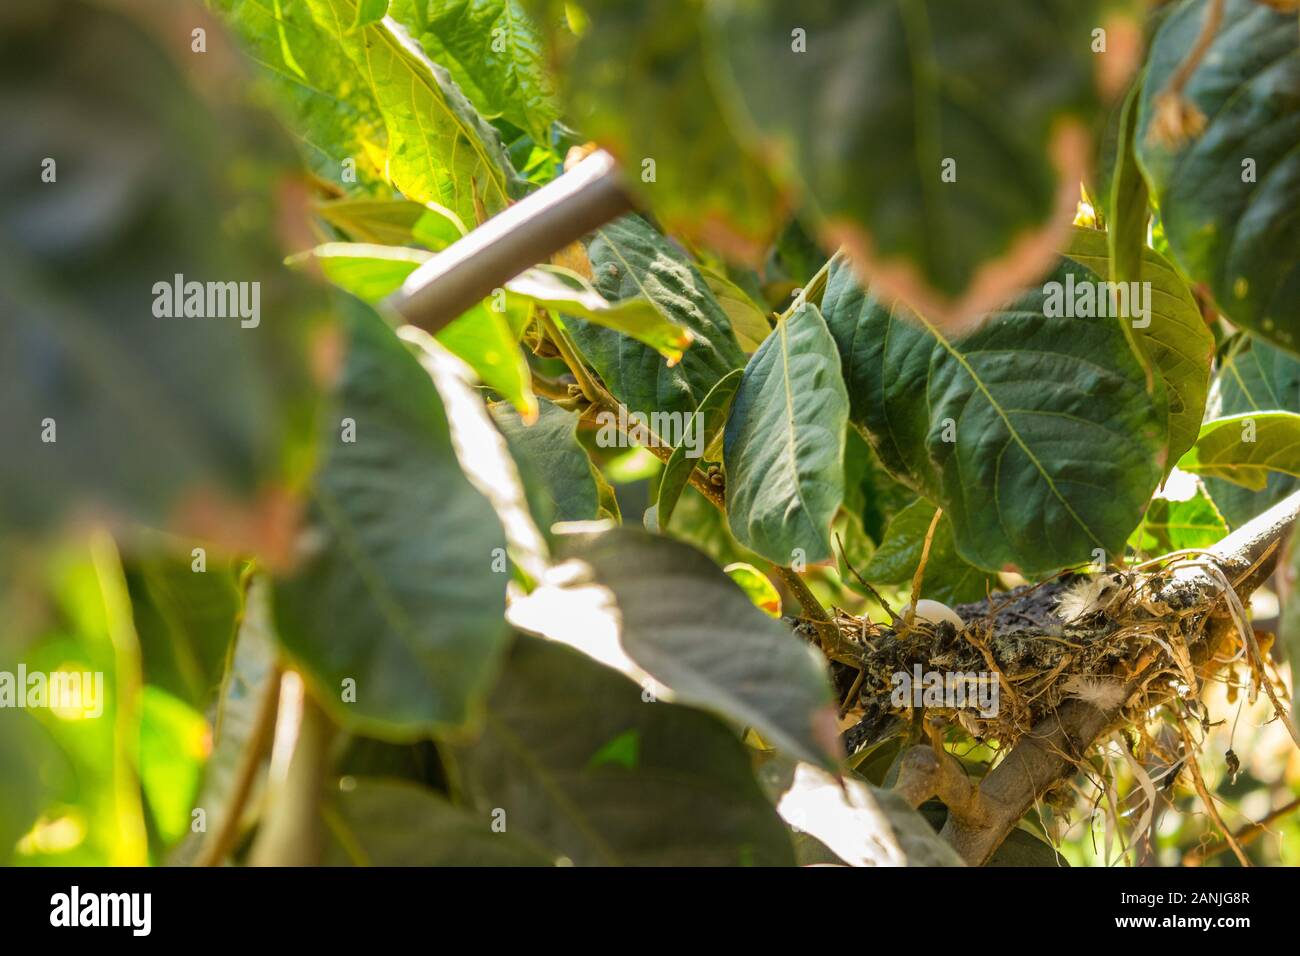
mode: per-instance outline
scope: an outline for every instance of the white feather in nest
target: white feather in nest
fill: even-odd
[[[1064,682],[1063,688],[1068,695],[1090,704],[1104,712],[1109,712],[1122,704],[1127,696],[1126,688],[1121,682],[1108,678],[1097,678],[1080,675],[1073,675]]]
[[[1120,586],[1119,576],[1111,573],[1079,577],[1066,588],[1058,597],[1055,612],[1063,621],[1071,622],[1077,621],[1101,609],[1108,604]]]

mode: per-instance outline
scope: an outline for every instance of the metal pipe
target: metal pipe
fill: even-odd
[[[496,215],[415,270],[386,302],[409,323],[434,334],[512,279],[605,223],[633,210],[632,201],[622,186],[615,160],[605,151],[596,151],[560,177]]]

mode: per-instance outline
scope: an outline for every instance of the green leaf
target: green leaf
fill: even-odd
[[[1117,322],[1044,316],[1045,300],[1072,277],[1076,284],[1099,281],[1097,275],[1067,259],[1049,279],[1056,284],[1026,292],[971,335],[954,340],[924,318],[886,308],[859,288],[843,261],[834,265],[823,304],[839,349],[852,404],[851,421],[864,432],[889,471],[942,508],[952,524],[957,554],[974,566],[996,571],[1011,563],[1031,575],[1090,559],[1095,548],[1119,554],[1163,472],[1167,409],[1146,392],[1143,372]]]
[[[707,708],[756,730],[776,746],[801,758],[832,766],[838,746],[823,661],[785,625],[766,616],[707,557],[689,546],[636,529],[622,528],[595,535],[562,536],[559,556],[568,559],[549,576],[548,585],[511,607],[511,621],[518,626],[574,646],[646,683],[659,697]]]
[[[1074,212],[1082,172],[1091,153],[1089,134],[1100,114],[1088,38],[1102,17],[1092,0],[1001,0],[978,4],[876,0],[812,0],[795,7],[776,0],[710,5],[743,112],[766,143],[778,147],[795,184],[806,192],[828,245],[845,245],[881,295],[902,296],[940,328],[999,305],[1007,295],[1051,267],[1053,246]]]
[[[1248,412],[1274,410],[1300,410],[1300,361],[1291,354],[1262,341],[1243,336],[1223,354],[1215,381],[1208,416],[1213,419]],[[1205,484],[1214,502],[1231,527],[1238,527],[1300,487],[1300,481],[1290,475],[1270,473],[1265,491],[1251,491],[1234,483],[1214,478],[1207,478]]]
[[[268,115],[248,109],[245,86],[223,69],[231,60],[218,54],[176,57],[118,11],[69,4],[43,5],[39,15],[13,17],[0,42],[0,113],[5,117],[6,147],[0,154],[0,342],[0,443],[7,455],[0,477],[0,527],[31,530],[46,529],[73,513],[98,514],[194,533],[235,548],[271,550],[277,538],[267,506],[303,478],[308,459],[315,392],[308,368],[309,339],[328,306],[320,291],[284,270],[271,225],[277,221],[275,186],[295,165],[292,147]],[[184,303],[171,301],[178,275],[184,283],[210,283],[187,318]],[[55,182],[41,182],[42,169],[55,174]]]
[[[1093,270],[1118,282],[1140,281],[1142,275],[1148,223],[1150,216],[1148,187],[1137,162],[1135,141],[1139,103],[1142,89],[1140,81],[1128,93],[1120,113],[1116,164],[1111,185],[1111,193],[1106,199],[1107,238],[1109,267],[1105,270],[1092,266]]]
[[[565,322],[580,351],[604,381],[605,386],[631,410],[647,414],[656,411],[692,412],[721,377],[733,369],[744,366],[745,356],[733,337],[729,320],[697,269],[681,251],[638,216],[626,216],[595,231],[587,246],[595,287],[606,299],[617,302],[640,297],[649,299],[665,317],[690,331],[693,341],[678,364],[668,366],[654,350],[622,333],[578,320]]]
[[[531,387],[531,373],[507,317],[480,303],[439,331],[435,336],[438,342],[471,367],[482,383],[496,391],[530,419],[537,415],[537,402]],[[292,265],[317,264],[326,278],[345,290],[371,304],[379,303],[399,288],[410,273],[432,257],[430,253],[415,248],[355,243],[326,243],[286,260]]]
[[[540,266],[525,272],[506,283],[507,293],[548,309],[589,322],[626,335],[654,349],[672,365],[680,361],[684,350],[694,340],[689,328],[677,324],[649,299],[639,296],[609,302],[578,274],[554,267]]]
[[[1142,522],[1130,538],[1130,547],[1150,556],[1156,556],[1175,550],[1208,548],[1228,533],[1228,528],[1222,516],[1199,481],[1191,497],[1179,500],[1158,497],[1152,500]]]
[[[491,571],[494,551],[506,545],[494,511],[461,473],[439,396],[425,371],[374,312],[357,306],[350,314],[350,351],[336,398],[336,418],[326,423],[325,454],[316,477],[297,568],[275,581],[275,609],[280,641],[316,685],[321,702],[342,725],[385,739],[404,740],[467,722],[475,715],[508,637],[503,623],[505,579]],[[344,680],[355,681],[355,703],[340,700]],[[355,422],[354,440],[348,442],[339,422]]]
[[[1226,0],[1220,29],[1184,89],[1185,99],[1206,118],[1203,132],[1173,146],[1161,132],[1159,99],[1187,56],[1205,16],[1206,0],[1181,3],[1165,20],[1153,41],[1138,121],[1138,156],[1157,199],[1166,235],[1177,262],[1193,280],[1208,287],[1220,309],[1237,325],[1247,328],[1294,352],[1300,351],[1300,260],[1293,252],[1300,248],[1300,154],[1294,147],[1300,136],[1300,36],[1294,16],[1250,0]]]
[[[756,303],[750,295],[729,279],[702,265],[699,270],[709,288],[729,318],[735,336],[742,349],[747,353],[755,351],[770,334],[772,327],[768,320],[768,313]]]
[[[591,19],[566,67],[568,113],[579,128],[623,160],[629,171],[628,182],[669,231],[728,253],[730,258],[757,263],[780,227],[789,204],[752,147],[731,134],[727,124],[728,92],[719,74],[716,51],[707,38],[704,5],[693,0],[661,0],[652,4],[631,4],[614,0],[585,0],[580,4]]]
[[[483,384],[495,391],[508,401],[528,420],[535,420],[538,413],[538,401],[533,393],[529,366],[506,315],[487,305],[479,304],[438,332],[435,337],[439,343],[470,366]]]
[[[1179,462],[1178,467],[1184,471],[1234,482],[1253,491],[1266,489],[1268,472],[1279,472],[1300,478],[1300,414],[1292,412],[1251,412],[1213,420],[1205,424],[1195,445]]]
[[[509,832],[497,832],[490,814],[472,812],[452,804],[436,792],[406,781],[364,777],[348,777],[322,813],[333,840],[326,857],[327,865],[348,865],[400,867],[545,866],[554,862],[542,850]]]
[[[413,240],[434,251],[440,251],[465,234],[465,228],[450,210],[441,209],[434,204],[422,204],[406,200],[345,199],[316,204],[316,212],[331,225],[341,230],[354,242],[394,246],[409,245]]]
[[[57,774],[66,774],[65,758],[37,721],[25,710],[9,707],[0,710],[0,865],[10,865],[15,845],[36,821],[40,814],[55,797],[58,791],[51,785]]]
[[[724,573],[742,589],[753,604],[769,616],[777,619],[781,617],[782,603],[780,595],[768,577],[751,564],[741,562],[731,564],[724,568]]]
[[[204,558],[207,570],[195,571],[195,558],[156,553],[128,563],[125,568],[131,597],[135,626],[140,644],[144,681],[178,697],[200,710],[207,708],[220,685],[243,604],[235,567],[213,556]]]
[[[205,841],[221,831],[232,803],[232,796],[262,711],[278,677],[275,667],[278,652],[271,617],[269,580],[256,576],[249,581],[243,612],[230,661],[223,678],[212,728],[213,747],[203,770],[202,782],[194,807],[204,811],[206,832],[190,835],[174,852],[167,862],[172,865],[192,865],[197,859]],[[258,793],[264,773],[254,774],[253,790],[244,809],[244,824],[249,825],[256,819],[259,806]]]
[[[536,422],[527,425],[514,410],[503,404],[493,405],[490,410],[497,425],[504,435],[527,488],[533,513],[539,525],[548,529],[552,523],[594,520],[599,517],[599,494],[593,465],[585,450],[577,440],[578,414],[540,399],[540,415]]]
[[[517,0],[440,0],[436,4],[423,0],[391,0],[389,14],[406,27],[433,61],[446,68],[462,91],[487,118],[501,116],[528,133],[539,145],[549,143],[549,126],[559,115],[554,83],[548,71],[543,45],[536,29]]]
[[[380,21],[388,12],[389,0],[358,0],[356,20],[353,25],[353,30]]]
[[[1051,844],[1024,829],[1018,827],[1011,830],[984,866],[993,867],[1038,867],[1069,868],[1069,863]]]
[[[743,378],[743,370],[736,369],[726,375],[715,384],[690,420],[685,430],[682,442],[675,448],[666,465],[661,477],[657,499],[659,528],[663,529],[669,526],[674,509],[695,468],[723,432],[732,402]]]
[[[791,865],[794,855],[784,829],[754,778],[748,753],[729,728],[708,714],[661,701],[646,704],[637,685],[566,647],[522,636],[516,642],[504,674],[490,700],[485,730],[478,742],[457,751],[469,791],[478,807],[504,810],[509,831],[579,865]],[[635,767],[611,759],[592,763],[595,756],[631,734],[637,739]]]
[[[190,832],[193,809],[209,744],[209,726],[200,713],[179,699],[156,687],[146,686],[142,689],[139,734],[139,770],[141,791],[164,846],[170,846]]]
[[[339,287],[370,304],[378,303],[400,288],[409,274],[432,257],[429,252],[411,247],[358,243],[333,242],[319,245],[310,250],[288,257],[286,265],[302,268],[315,264],[327,279]]]
[[[287,126],[297,134],[302,155],[312,172],[352,195],[380,195],[387,192],[386,160],[388,139],[378,105],[341,47],[314,21],[308,0],[213,0],[213,5],[228,22],[281,110]]]
[[[430,61],[399,25],[388,19],[348,32],[346,25],[356,22],[358,0],[308,0],[317,25],[338,44],[353,62],[360,82],[367,83],[385,123],[388,137],[388,171],[395,185],[406,197],[421,202],[433,201],[455,213],[464,224],[477,223],[505,207],[518,182],[495,130],[478,115],[444,69]]]
[[[1149,314],[1129,323],[1129,330],[1165,387],[1168,406],[1169,464],[1173,463],[1196,439],[1204,413],[1209,383],[1210,366],[1215,347],[1214,339],[1187,284],[1159,253],[1143,245],[1140,250],[1140,273],[1135,272],[1132,279],[1121,280],[1109,271],[1108,235],[1094,230],[1073,228],[1064,254],[1107,280],[1145,283],[1140,294],[1143,299],[1149,294]],[[1150,324],[1138,328],[1144,319]]]
[[[730,527],[739,542],[779,565],[788,565],[796,549],[802,550],[808,562],[818,562],[831,557],[830,524],[843,499],[845,432],[849,406],[835,343],[818,308],[809,304],[781,322],[748,363],[726,427],[724,456],[727,478],[727,511]]]
[[[923,577],[922,597],[952,605],[981,600],[1000,586],[997,576],[983,571],[962,559],[955,549],[951,521],[944,515],[936,528]],[[869,582],[895,585],[910,584],[920,560],[926,535],[936,507],[925,499],[917,499],[891,518],[883,539],[862,573]]]
[[[937,834],[924,817],[895,792],[873,786],[851,775],[841,778],[806,764],[799,764],[794,769],[789,787],[779,798],[778,809],[786,822],[818,839],[840,859],[852,866],[962,866],[962,861],[953,848]]]

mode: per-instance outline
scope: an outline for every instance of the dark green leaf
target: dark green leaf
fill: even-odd
[[[577,320],[566,322],[581,352],[614,395],[632,410],[647,414],[656,411],[692,412],[722,376],[745,363],[745,357],[732,335],[730,321],[698,271],[678,248],[637,216],[628,216],[600,228],[587,242],[595,288],[607,299],[615,302],[638,297],[648,298],[667,318],[689,330],[694,340],[679,363],[669,367],[656,351],[624,334]]]
[[[574,646],[633,675],[653,681],[661,696],[712,710],[759,731],[772,744],[800,758],[830,765],[836,755],[834,722],[823,663],[790,629],[753,606],[746,594],[702,554],[686,545],[627,527],[596,535],[565,536],[560,543],[561,556],[570,559],[554,573],[549,587],[511,608],[511,620],[517,625]]]
[[[477,742],[458,751],[471,793],[480,809],[503,809],[508,833],[525,838],[579,865],[790,865],[794,858],[784,828],[753,777],[749,755],[730,729],[710,715],[662,701],[646,702],[636,684],[569,649],[541,639],[518,638],[500,683],[490,699],[485,731]],[[593,757],[631,734],[637,740],[635,766],[609,760],[593,763]]]
[[[1199,35],[1208,3],[1204,0],[1185,0],[1168,16],[1153,41],[1138,121],[1138,157],[1157,197],[1166,234],[1175,258],[1188,275],[1209,288],[1220,309],[1236,324],[1250,329],[1295,352],[1300,350],[1300,236],[1300,154],[1294,146],[1300,138],[1300,37],[1295,16],[1251,0],[1225,0],[1222,25],[1184,89],[1185,100],[1205,118],[1204,130],[1174,143],[1160,99]]]
[[[893,517],[880,544],[862,573],[869,582],[897,585],[910,583],[920,560],[926,535],[935,511],[934,505],[923,499],[917,499]],[[950,605],[981,600],[999,586],[998,578],[969,564],[958,555],[954,546],[951,523],[945,514],[936,528],[923,577],[922,597],[940,601]]]
[[[822,234],[833,244],[844,243],[881,293],[903,296],[940,327],[987,310],[1050,267],[1056,238],[1072,217],[1099,105],[1093,87],[1095,60],[1088,41],[1101,16],[1092,0],[1005,0],[976,4],[874,0],[813,0],[794,6],[773,0],[712,5],[736,92],[764,141],[780,147],[819,216]]]
[[[990,571],[1012,564],[1030,574],[1093,558],[1094,548],[1118,555],[1163,472],[1167,409],[1146,393],[1143,372],[1117,321],[1045,316],[1045,299],[1072,279],[1077,284],[1098,282],[1097,275],[1067,259],[1049,279],[1057,284],[1029,291],[966,338],[952,339],[923,317],[888,309],[860,290],[844,263],[835,263],[823,304],[841,354],[855,422],[893,474],[939,505],[952,522],[956,551],[967,562]]]
[[[350,314],[351,347],[336,398],[337,417],[326,423],[325,454],[314,484],[310,514],[300,541],[300,566],[276,581],[275,608],[280,641],[314,681],[321,701],[341,724],[387,739],[410,739],[434,730],[463,724],[472,717],[489,685],[507,636],[503,622],[505,577],[492,572],[494,552],[506,544],[492,508],[467,481],[456,458],[440,398],[426,372],[378,316],[358,304]],[[342,701],[343,681],[355,681],[355,703]],[[354,441],[340,427],[342,418],[355,422]]]
[[[599,494],[591,460],[577,439],[578,414],[564,409],[545,400],[540,400],[540,416],[534,424],[525,424],[516,411],[503,404],[491,406],[493,417],[504,435],[527,488],[534,517],[542,528],[549,528],[552,523],[594,520],[599,516]]]
[[[668,527],[675,507],[696,466],[723,432],[731,405],[743,376],[743,370],[736,369],[726,375],[712,388],[691,419],[682,441],[674,450],[661,475],[657,501],[658,507],[657,517],[660,529]]]
[[[314,392],[307,370],[307,338],[328,304],[318,291],[283,269],[272,226],[294,215],[276,207],[274,186],[293,164],[293,150],[268,116],[248,110],[239,78],[222,70],[232,62],[219,54],[175,56],[146,31],[97,4],[24,2],[5,6],[12,19],[0,37],[0,121],[6,131],[0,171],[0,445],[8,451],[0,477],[0,525],[45,528],[75,511],[94,511],[197,532],[235,547],[272,549],[276,535],[262,507],[303,477]],[[171,300],[176,282],[211,284],[190,303],[207,317],[183,314],[185,303]]]
[[[1064,254],[1102,277],[1117,282],[1141,282],[1138,295],[1147,302],[1150,314],[1138,316],[1130,290],[1128,310],[1133,321],[1122,317],[1117,320],[1124,324],[1165,386],[1168,407],[1169,459],[1170,466],[1195,441],[1205,409],[1211,359],[1215,350],[1213,337],[1186,282],[1158,252],[1143,245],[1138,252],[1140,273],[1134,273],[1132,278],[1121,280],[1109,271],[1108,236],[1095,230],[1073,228]]]
[[[835,343],[817,306],[808,304],[781,322],[748,363],[726,427],[724,456],[728,482],[727,509],[730,526],[738,541],[779,565],[789,565],[795,550],[802,550],[807,561],[816,562],[831,558],[830,525],[844,495],[844,447],[849,405]]]
[[[432,790],[404,781],[375,778],[346,778],[341,782],[338,793],[323,813],[333,840],[325,860],[328,865],[348,865],[401,867],[474,866],[546,866],[554,862],[542,850],[508,832],[496,832],[490,814],[472,812],[454,805]]]

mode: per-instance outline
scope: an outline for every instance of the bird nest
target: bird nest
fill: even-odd
[[[910,622],[892,612],[888,625],[839,612],[837,620],[843,645],[833,668],[844,702],[841,725],[849,754],[904,731],[920,713],[963,728],[973,739],[1009,748],[1070,697],[1088,702],[1111,717],[1111,724],[1141,728],[1163,707],[1177,704],[1178,712],[1199,716],[1201,683],[1220,669],[1246,657],[1255,675],[1263,678],[1258,649],[1237,597],[1226,579],[1209,593],[1178,571],[1197,562],[1186,555],[1147,570],[1108,569],[1101,573],[1066,573],[1040,584],[1024,586],[952,609],[957,616],[917,614]]]

